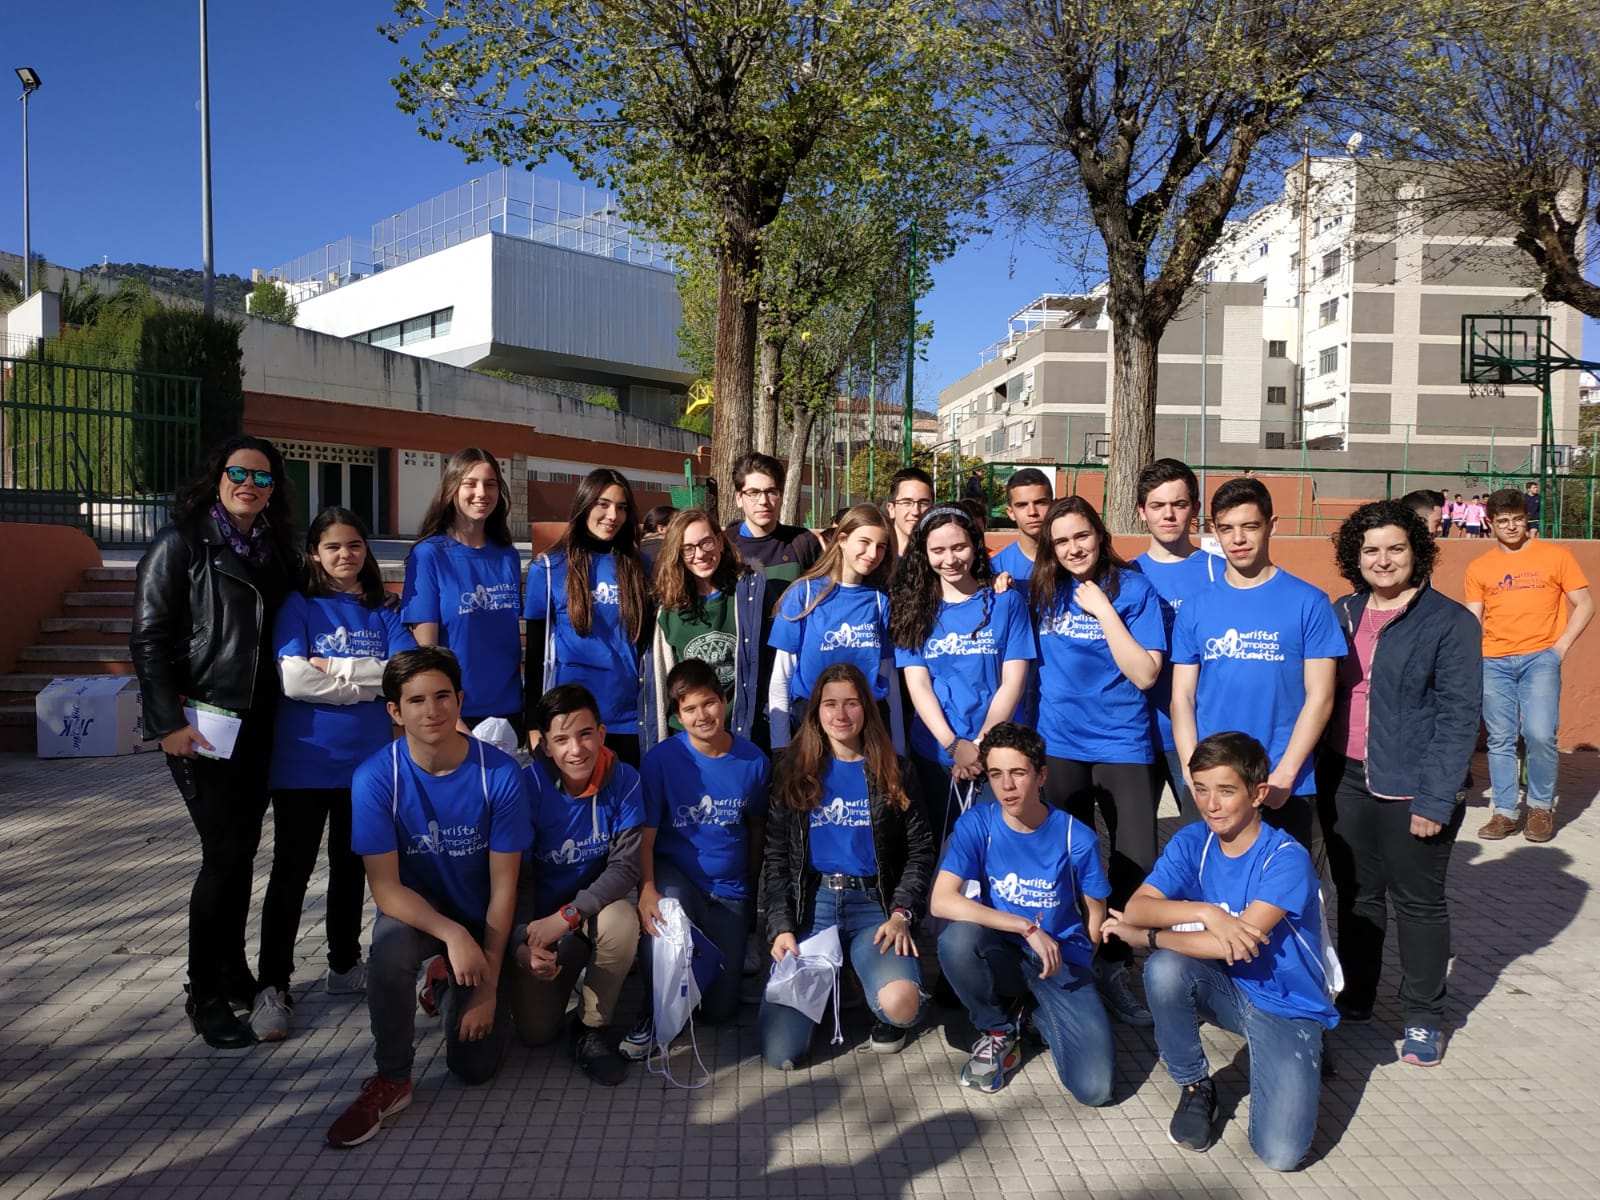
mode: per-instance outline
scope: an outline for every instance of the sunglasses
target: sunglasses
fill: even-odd
[[[225,467],[224,476],[234,485],[244,485],[248,479],[258,488],[271,488],[274,483],[274,476],[270,471],[260,470],[252,470],[238,466]]]

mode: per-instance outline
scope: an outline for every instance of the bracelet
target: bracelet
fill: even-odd
[[[901,917],[909,929],[913,924],[913,918],[910,910],[902,907],[893,909],[890,915]]]
[[[1149,949],[1155,949],[1159,948],[1157,944],[1157,935],[1159,931],[1156,927],[1148,930],[1147,938]]]
[[[1023,932],[1021,936],[1025,939],[1031,936],[1038,931],[1040,927],[1038,921],[1032,921]]]
[[[957,734],[948,745],[944,746],[944,750],[948,753],[953,754],[955,748],[963,739]]]

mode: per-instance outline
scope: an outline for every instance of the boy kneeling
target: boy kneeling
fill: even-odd
[[[499,1069],[511,1028],[509,972],[500,970],[511,935],[520,860],[532,837],[522,772],[512,757],[458,731],[462,676],[455,656],[448,649],[429,647],[394,654],[384,671],[383,688],[389,714],[405,734],[357,768],[352,783],[352,849],[362,856],[377,911],[366,990],[378,1072],[366,1082],[358,1099],[330,1128],[327,1141],[337,1149],[359,1145],[378,1133],[382,1119],[410,1105],[417,973],[425,960],[443,955],[448,973],[434,988],[444,1027],[448,1068],[468,1085],[487,1082]]]
[[[1110,885],[1103,870],[1096,832],[1042,800],[1046,752],[1043,740],[1033,729],[1008,722],[996,725],[983,740],[978,755],[997,802],[976,805],[958,818],[932,891],[930,912],[951,922],[939,937],[939,958],[944,973],[980,1034],[959,1081],[966,1086],[996,1092],[1019,1061],[1018,1020],[1011,1011],[1029,992],[1038,1005],[1033,1018],[1051,1050],[1060,1081],[1081,1104],[1106,1105],[1112,1094],[1113,1047],[1110,1025],[1091,970],[1094,947],[1100,939]],[[963,889],[965,880],[978,880],[980,899],[967,898]],[[1088,925],[1079,917],[1080,895]]]
[[[1197,806],[1205,822],[1179,829],[1127,907],[1124,919],[1106,922],[1123,940],[1153,948],[1142,975],[1160,1053],[1181,1093],[1168,1135],[1175,1145],[1202,1152],[1214,1142],[1215,1088],[1198,1032],[1202,1019],[1246,1038],[1250,1054],[1250,1143],[1261,1161],[1276,1171],[1294,1170],[1304,1161],[1315,1131],[1320,1091],[1323,1031],[1338,1021],[1325,987],[1320,887],[1307,850],[1285,832],[1262,823],[1260,809],[1268,791],[1269,761],[1264,747],[1245,733],[1223,732],[1200,741],[1188,763]]]

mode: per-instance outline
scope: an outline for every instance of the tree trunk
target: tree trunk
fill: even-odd
[[[802,477],[809,457],[810,438],[814,422],[814,414],[809,407],[797,407],[794,413],[789,453],[786,484],[780,512],[780,521],[789,524],[799,523],[801,493],[803,485]]]
[[[1154,458],[1159,334],[1154,336],[1144,324],[1112,312],[1113,385],[1112,390],[1110,455],[1105,477],[1104,518],[1111,533],[1139,533],[1136,509],[1138,472]]]
[[[758,321],[757,292],[759,268],[758,242],[753,234],[745,236],[725,222],[718,254],[718,295],[713,382],[714,400],[710,473],[720,486],[720,519],[725,523],[735,516],[732,482],[733,467],[738,458],[751,449],[754,370]]]
[[[776,455],[779,420],[779,373],[783,349],[782,340],[771,337],[761,339],[759,350],[758,378],[754,414],[754,448],[761,453]]]

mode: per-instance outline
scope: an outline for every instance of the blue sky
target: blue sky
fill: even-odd
[[[475,172],[454,147],[426,140],[396,107],[390,80],[400,51],[375,32],[392,7],[373,0],[277,0],[269,5],[217,0],[210,5],[212,140],[216,268],[241,274],[275,265],[348,234],[366,232],[373,221],[464,182]],[[197,5],[192,0],[136,3],[88,0],[72,6],[11,5],[3,21],[7,61],[0,65],[0,97],[19,93],[11,68],[29,64],[44,84],[30,102],[32,248],[52,261],[75,267],[110,260],[200,267]],[[977,365],[979,351],[1005,333],[1007,317],[1043,291],[1070,290],[1077,280],[1037,248],[1001,234],[967,247],[934,270],[934,289],[922,308],[935,330],[916,392],[927,398]],[[20,113],[13,99],[0,119],[0,249],[21,253]],[[554,163],[540,172],[564,174]],[[1587,341],[1598,345],[1593,321]]]

